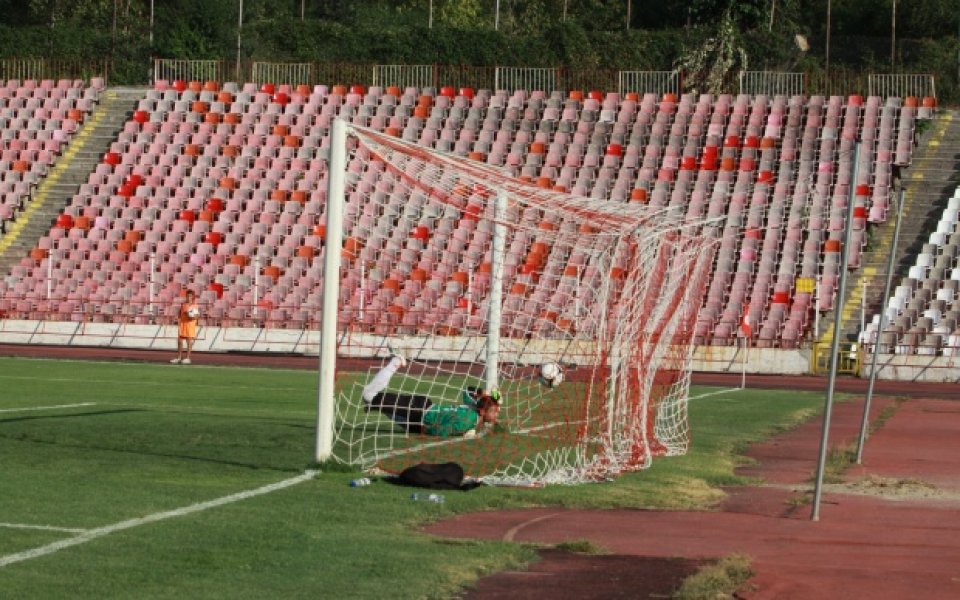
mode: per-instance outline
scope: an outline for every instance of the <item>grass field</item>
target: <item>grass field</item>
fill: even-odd
[[[651,469],[605,484],[532,490],[483,488],[467,493],[447,493],[445,505],[410,501],[409,490],[379,482],[361,489],[347,485],[356,474],[328,471],[309,477],[314,441],[316,373],[303,371],[64,361],[0,359],[0,598],[296,598],[300,597],[445,598],[484,574],[534,561],[534,549],[513,543],[441,541],[419,533],[416,526],[457,512],[549,504],[588,507],[704,508],[721,496],[716,486],[741,483],[733,473],[739,447],[816,414],[822,405],[822,394],[746,390],[691,402],[692,449],[687,456],[657,460]]]

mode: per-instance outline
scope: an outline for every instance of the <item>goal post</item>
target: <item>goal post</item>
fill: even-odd
[[[517,179],[504,170],[338,121],[332,139],[327,205],[316,458],[393,472],[417,463],[458,462],[468,474],[492,483],[534,484],[596,481],[648,466],[655,455],[683,453],[689,442],[686,407],[693,326],[708,280],[717,238],[704,232],[705,223],[663,208],[573,196]],[[499,420],[493,427],[476,424],[465,389],[499,389],[502,397]],[[544,364],[560,365],[563,377],[545,383],[539,375]]]
[[[341,268],[341,252],[324,252],[324,269],[325,279],[321,306],[318,397],[315,458],[318,463],[326,461],[331,457],[334,439],[336,354],[338,297],[339,293],[339,275]],[[343,236],[344,183],[346,168],[346,142],[347,124],[338,118],[332,124],[330,137],[332,150],[330,155],[328,172],[326,248],[340,248]]]

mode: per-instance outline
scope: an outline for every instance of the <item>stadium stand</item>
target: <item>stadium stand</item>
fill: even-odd
[[[923,245],[907,275],[894,289],[885,309],[886,314],[885,327],[880,331],[880,314],[876,314],[866,327],[861,340],[871,346],[880,343],[880,351],[884,353],[955,356],[960,342],[960,305],[956,305],[958,286],[960,282],[960,269],[957,265],[957,258],[960,253],[960,232],[956,231],[960,209],[960,187],[949,201],[927,243]]]
[[[102,80],[95,80],[89,87],[81,80],[64,80],[23,81],[11,80],[0,82],[0,183],[0,233],[5,232],[20,211],[24,209],[35,189],[95,104],[103,86]]]
[[[488,90],[266,85],[159,81],[146,95],[102,161],[40,244],[50,255],[25,257],[0,287],[22,300],[1,307],[13,317],[37,310],[49,269],[54,283],[48,308],[60,319],[145,323],[172,320],[176,298],[187,284],[199,290],[207,320],[230,326],[309,327],[320,303],[328,131],[335,118],[437,149],[499,166],[535,186],[625,202],[643,202],[690,218],[717,217],[720,246],[713,279],[695,332],[698,343],[735,344],[739,325],[748,314],[757,346],[795,346],[810,328],[812,312],[832,309],[839,270],[840,244],[849,192],[855,191],[854,243],[847,267],[858,267],[868,225],[885,221],[890,200],[893,166],[910,164],[917,105],[897,98],[673,95]],[[348,230],[344,254],[357,259],[355,272],[343,282],[344,316],[363,309],[363,323],[375,330],[380,319],[398,320],[411,329],[443,321],[454,331],[479,309],[468,296],[482,297],[490,260],[476,257],[491,235],[474,221],[439,215],[408,228],[391,214],[371,214],[356,190],[388,196],[397,215],[418,199],[372,157],[354,153],[349,163],[347,215],[357,230],[376,226],[392,232],[388,248],[370,248]],[[531,240],[517,238],[509,246],[507,302],[526,303],[528,316],[559,312],[546,281],[531,281],[523,266],[541,260],[563,285],[576,285],[578,257],[554,255]],[[817,279],[820,293],[799,290],[797,278]],[[400,266],[392,269],[381,257],[384,250],[400,254]],[[858,139],[864,146],[854,181],[853,148]],[[567,318],[557,316],[557,327],[571,327]]]

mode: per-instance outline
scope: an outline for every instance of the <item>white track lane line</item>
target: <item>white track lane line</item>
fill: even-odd
[[[23,529],[37,530],[52,531],[74,533],[82,533],[88,530],[87,529],[79,528],[71,528],[50,526],[12,523],[0,523],[0,528]]]
[[[29,411],[50,410],[65,408],[69,408],[91,406],[93,406],[97,403],[91,402],[68,404],[48,406],[30,407],[0,409],[0,413],[17,412]]]
[[[77,536],[21,552],[0,557],[0,568],[16,563],[55,553],[66,548],[78,545],[124,530],[172,518],[183,516],[280,490],[312,479],[319,471],[307,470],[302,475],[258,488],[242,492],[168,511],[156,513],[139,518],[132,519],[97,528],[87,530]]]

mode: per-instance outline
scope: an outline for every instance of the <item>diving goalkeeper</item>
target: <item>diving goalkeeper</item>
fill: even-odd
[[[499,391],[494,390],[490,393],[474,388],[468,388],[463,391],[462,403],[457,406],[443,405],[435,403],[427,397],[422,395],[384,391],[398,369],[406,366],[406,358],[395,353],[389,361],[363,388],[362,395],[366,410],[378,410],[411,433],[425,433],[429,435],[448,437],[456,436],[473,437],[479,428],[487,425],[491,427],[496,424],[500,410],[501,398]]]

